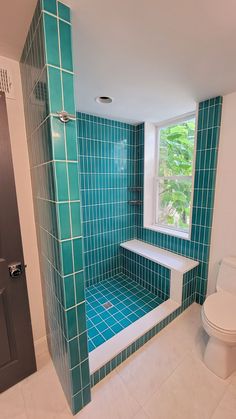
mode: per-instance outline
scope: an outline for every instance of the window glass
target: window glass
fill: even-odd
[[[193,182],[193,167],[194,149],[195,127],[195,118],[193,117],[158,128],[158,148],[157,159],[156,196],[156,223],[161,226],[188,232],[190,227],[191,209]]]

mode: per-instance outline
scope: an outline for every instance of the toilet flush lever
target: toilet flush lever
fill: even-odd
[[[57,114],[61,122],[66,123],[73,119],[75,119],[75,115],[72,115],[67,112],[63,110],[59,112],[57,112]]]

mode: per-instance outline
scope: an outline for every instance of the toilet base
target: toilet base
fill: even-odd
[[[221,378],[225,379],[233,373],[236,369],[236,345],[223,342],[216,338],[210,335],[205,351],[204,356],[204,362],[207,367],[214,373]]]

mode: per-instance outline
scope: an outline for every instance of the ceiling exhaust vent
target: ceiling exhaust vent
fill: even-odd
[[[14,91],[13,79],[11,70],[7,68],[4,66],[0,65],[0,91],[4,92],[7,98],[12,99],[14,99],[15,98]]]

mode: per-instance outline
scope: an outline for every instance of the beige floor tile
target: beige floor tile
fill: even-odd
[[[181,344],[185,347],[189,349],[194,349],[200,338],[201,339],[203,330],[202,325],[200,311],[201,307],[197,304],[193,304],[185,311],[165,328],[163,329],[163,333],[169,334],[175,340],[181,340]]]
[[[40,371],[29,377],[21,383],[21,388],[25,404],[25,409],[28,419],[61,419],[65,417],[65,411],[67,407],[67,403],[60,384],[52,363],[50,362],[45,365]]]
[[[21,391],[21,386],[18,384],[1,394],[0,395],[0,418],[3,419],[24,419],[26,418],[24,401]]]
[[[159,391],[154,394],[144,407],[144,409],[150,418],[161,419],[209,419],[212,415],[216,407],[220,401],[229,382],[220,379],[207,369],[202,362],[191,354],[186,356],[185,360],[182,362],[171,376],[164,384]]]
[[[140,408],[136,400],[132,397],[124,384],[116,372],[113,372],[106,378],[96,385],[92,392],[92,402],[83,409],[75,418],[82,419],[130,419],[135,417],[135,414],[139,412]],[[146,417],[144,415],[143,419]]]
[[[138,411],[138,413],[131,419],[148,419],[148,416],[147,415],[142,408]]]
[[[129,390],[142,406],[152,394],[154,394],[182,361],[187,353],[193,349],[200,327],[200,316],[199,318],[200,309],[198,305],[193,305],[190,309],[179,318],[164,329],[139,351],[135,354],[119,367],[117,371]]]
[[[223,397],[215,411],[212,417],[212,419],[235,419],[236,417],[236,387],[229,385]]]

